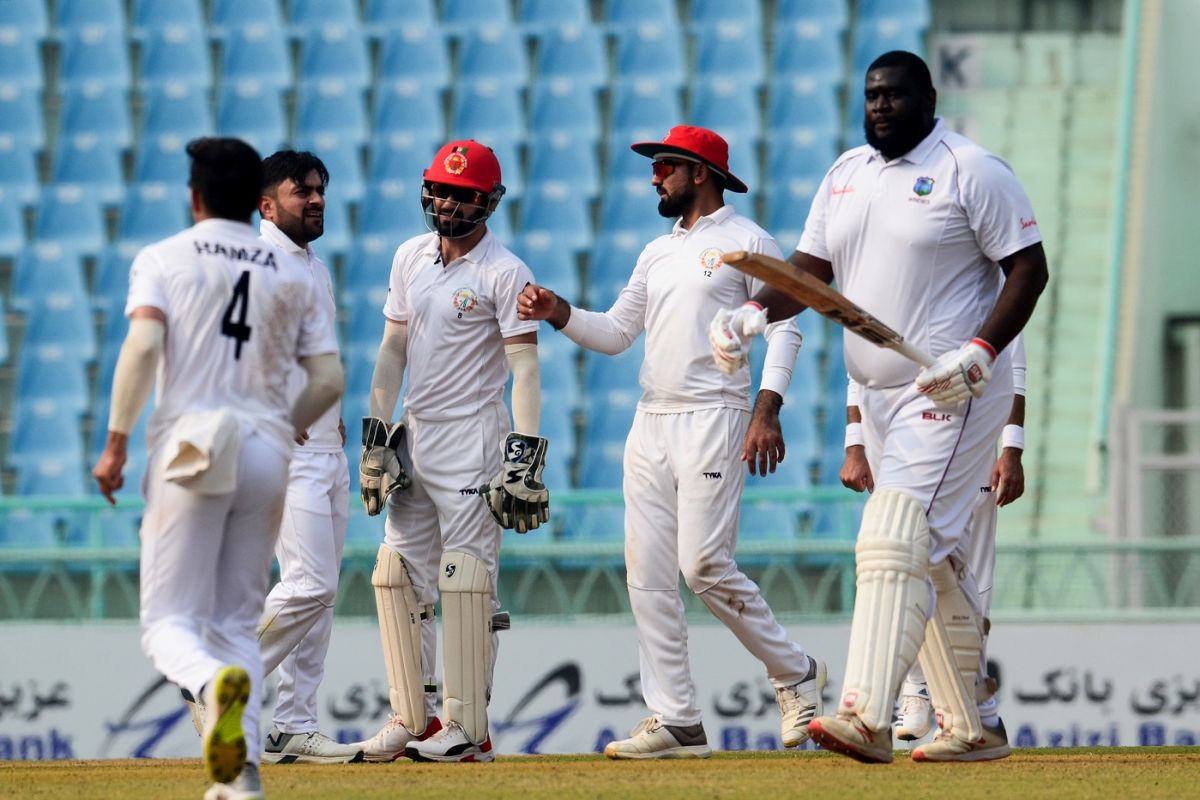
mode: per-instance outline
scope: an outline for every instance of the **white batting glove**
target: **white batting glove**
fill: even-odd
[[[987,342],[977,337],[958,349],[944,353],[929,366],[922,369],[914,383],[920,393],[927,395],[939,406],[951,408],[971,396],[980,397],[991,376],[991,366],[996,357],[996,350]]]
[[[549,520],[549,493],[542,481],[542,474],[548,443],[545,438],[515,433],[509,433],[503,446],[504,463],[500,472],[490,483],[479,487],[479,493],[493,517],[503,528],[513,529],[522,534],[537,528]]]
[[[749,350],[748,341],[765,330],[767,323],[767,312],[760,304],[750,301],[735,310],[721,309],[709,325],[709,338],[715,363],[724,374],[732,375],[747,364]]]

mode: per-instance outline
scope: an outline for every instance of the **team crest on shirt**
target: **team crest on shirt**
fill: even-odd
[[[702,268],[705,272],[705,277],[710,277],[713,272],[720,268],[723,264],[721,257],[722,251],[716,248],[708,248],[701,253],[699,258]]]
[[[453,150],[444,160],[443,165],[446,172],[452,175],[460,175],[467,169],[468,163],[466,156],[468,148],[464,145]]]
[[[935,182],[933,178],[925,176],[918,177],[913,187],[913,192],[919,197],[926,197],[932,192]]]
[[[458,312],[458,318],[461,319],[464,313],[472,311],[478,305],[478,299],[476,293],[468,287],[461,287],[454,292],[452,296],[452,303],[454,307]]]

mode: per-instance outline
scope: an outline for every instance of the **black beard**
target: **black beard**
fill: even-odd
[[[919,126],[908,128],[897,128],[893,122],[893,132],[887,136],[881,137],[874,134],[869,122],[864,121],[864,132],[867,143],[879,151],[886,159],[890,160],[902,156],[912,150],[928,135],[928,131],[923,132]]]

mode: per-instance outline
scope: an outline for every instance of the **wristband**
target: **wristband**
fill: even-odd
[[[1003,429],[1001,440],[1002,444],[1002,448],[1012,448],[1024,450],[1024,430],[1022,426],[1013,424],[1008,424]]]
[[[977,337],[971,340],[971,344],[975,344],[985,350],[989,354],[992,361],[994,362],[997,356],[997,353],[994,347],[986,341]]]
[[[863,431],[861,422],[847,423],[845,434],[845,448],[847,449],[853,446],[864,446],[864,440]]]

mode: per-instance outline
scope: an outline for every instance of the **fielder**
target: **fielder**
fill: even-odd
[[[852,334],[843,340],[847,370],[859,385],[864,437],[878,454],[875,489],[865,508],[856,548],[857,588],[845,679],[836,714],[815,719],[809,727],[817,744],[866,762],[892,762],[891,718],[900,684],[919,655],[941,725],[935,740],[912,750],[915,761],[971,761],[1005,757],[1010,751],[1004,726],[983,726],[976,706],[975,683],[984,635],[983,617],[963,541],[979,487],[987,482],[997,440],[1012,404],[1012,368],[1008,346],[1028,320],[1049,277],[1040,232],[1026,194],[1004,161],[947,128],[935,115],[936,96],[926,64],[912,52],[892,51],[877,58],[865,76],[865,131],[868,144],[845,152],[830,169],[819,188],[791,264],[828,283],[836,279],[842,293],[937,359],[925,368]],[[710,329],[714,358],[721,364],[742,365],[746,357],[745,340],[763,324],[763,309],[751,305],[716,316]],[[770,319],[786,318],[802,309],[799,303],[768,289],[754,296]]]
[[[126,313],[131,323],[115,368],[107,444],[92,473],[108,501],[122,485],[128,435],[154,386],[158,397],[148,428],[149,463],[142,487],[146,502],[141,533],[141,642],[156,669],[208,706],[203,735],[204,760],[213,783],[205,800],[262,798],[257,746],[247,751],[246,736],[257,742],[264,672],[255,632],[268,588],[272,550],[280,524],[293,436],[311,426],[340,396],[344,380],[335,342],[305,265],[258,239],[249,223],[261,193],[261,158],[250,146],[236,139],[204,138],[188,144],[192,209],[196,224],[184,232],[141,249],[131,268]],[[289,404],[288,379],[297,361],[309,377],[303,391]]]
[[[985,635],[975,687],[981,723],[995,729],[1001,725],[994,683],[987,674],[986,638],[990,628],[989,610],[995,563],[995,542],[997,509],[1018,499],[1024,492],[1024,475],[1021,460],[1024,444],[1024,424],[1026,363],[1022,336],[1018,334],[1010,347],[1012,354],[1014,398],[1008,421],[1003,430],[1000,452],[992,469],[989,484],[980,488],[967,528],[966,539],[967,563],[976,581]],[[846,456],[840,475],[843,485],[856,491],[874,492],[873,473],[861,423],[861,413],[858,407],[859,385],[850,379],[847,392]],[[915,741],[927,735],[936,720],[926,681],[918,663],[911,668],[901,688],[895,731],[897,739]]]
[[[266,738],[262,760],[268,763],[338,763],[362,761],[360,748],[338,743],[318,731],[317,691],[322,678],[333,622],[333,612],[348,521],[349,478],[339,406],[335,403],[297,440],[290,463],[286,502],[275,554],[280,566],[280,580],[268,595],[258,631],[265,676],[279,668],[278,694],[272,728]],[[287,150],[270,155],[263,163],[264,178],[260,202],[261,238],[306,264],[331,335],[335,338],[336,304],[329,270],[310,245],[323,234],[325,194],[330,175],[322,161],[312,153]],[[288,389],[294,397],[303,389],[303,375],[294,370]]]
[[[625,556],[630,602],[638,632],[641,685],[651,715],[634,728],[629,739],[608,743],[604,753],[614,760],[711,756],[688,663],[686,624],[678,576],[765,666],[782,714],[781,737],[788,748],[807,742],[809,720],[820,713],[826,666],[789,640],[756,586],[738,567],[734,558],[746,461],[751,472],[773,472],[785,453],[778,415],[801,341],[799,332],[789,320],[767,327],[767,351],[762,384],[751,416],[748,374],[724,375],[711,364],[701,321],[721,307],[745,301],[762,284],[722,264],[720,254],[736,248],[779,256],[778,245],[765,231],[724,202],[724,189],[744,194],[748,188],[729,171],[727,142],[711,130],[678,125],[662,141],[633,144],[632,150],[652,159],[652,183],[660,197],[659,214],[678,219],[671,234],[658,237],[644,248],[625,287],[610,310],[602,313],[577,309],[544,287],[527,286],[520,298],[520,318],[545,320],[583,347],[612,355],[627,349],[645,329],[647,340],[640,380],[643,390],[624,454]]]
[[[374,737],[358,744],[368,761],[391,761],[403,755],[421,761],[493,761],[494,755],[488,729],[487,708],[496,654],[495,630],[501,627],[497,594],[498,560],[502,526],[524,533],[548,521],[549,499],[541,477],[548,442],[539,436],[540,392],[536,323],[518,320],[514,299],[533,278],[527,266],[491,235],[486,224],[504,193],[500,165],[491,149],[471,139],[444,144],[424,174],[422,205],[429,232],[399,246],[392,263],[383,337],[372,380],[369,417],[363,420],[362,497],[368,514],[388,513],[373,575],[393,715]],[[443,613],[443,719],[436,717],[434,676],[436,645],[433,611],[440,593]],[[401,422],[390,424],[405,370],[409,371]],[[513,375],[511,419],[502,397],[510,369]]]

